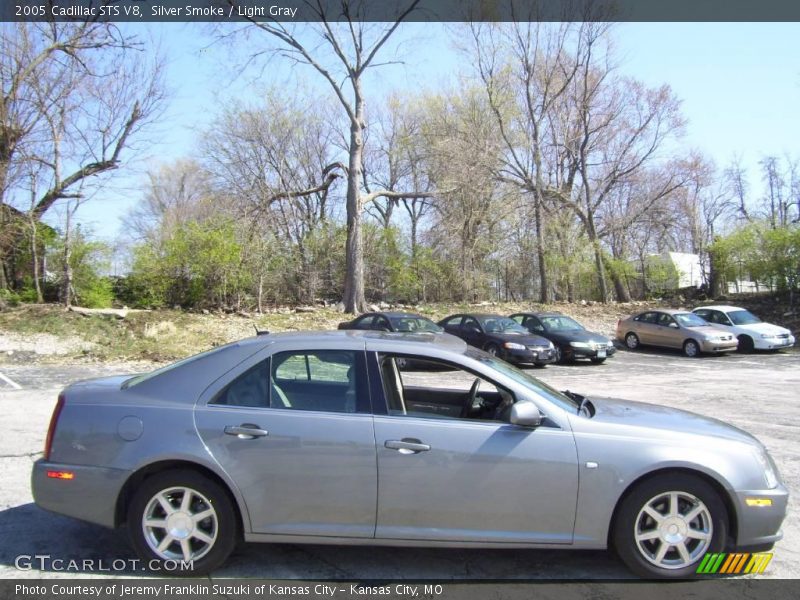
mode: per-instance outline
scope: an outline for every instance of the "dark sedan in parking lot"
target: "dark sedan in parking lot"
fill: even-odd
[[[532,364],[539,368],[556,361],[556,352],[552,343],[544,337],[532,334],[518,323],[504,316],[493,314],[455,314],[447,317],[438,322],[446,332],[462,339],[470,345],[484,350],[509,362],[520,364]]]
[[[598,364],[603,362],[615,353],[616,349],[612,341],[606,337],[594,332],[588,331],[579,323],[568,316],[555,312],[547,312],[531,313],[526,312],[513,314],[508,317],[517,322],[530,332],[548,339],[555,345],[556,362],[569,361],[581,358],[590,359],[593,363]]]

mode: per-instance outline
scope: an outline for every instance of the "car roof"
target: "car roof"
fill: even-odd
[[[643,311],[638,314],[643,314],[651,312],[658,312],[665,313],[670,315],[691,313],[688,309],[681,309],[659,308],[651,309]]]
[[[460,315],[473,317],[478,319],[489,318],[507,318],[506,316],[498,313],[459,313]],[[457,314],[452,316],[458,316]]]
[[[318,331],[293,331],[264,334],[234,342],[233,345],[267,345],[283,341],[313,345],[318,343],[329,344],[338,340],[346,345],[374,341],[390,341],[394,344],[407,350],[406,346],[427,346],[434,345],[460,351],[465,344],[462,340],[448,334],[429,332],[387,332],[364,330],[322,330]]]
[[[710,309],[719,310],[725,312],[737,311],[742,310],[746,310],[745,308],[728,305],[705,305],[696,308],[693,310],[704,309]]]
[[[399,318],[406,317],[421,318],[430,320],[429,318],[422,315],[416,313],[404,312],[391,311],[387,312],[383,311],[378,312],[374,311],[373,312],[369,312],[359,315],[354,318],[360,318],[365,316],[374,315],[380,315],[384,316],[388,318]]]

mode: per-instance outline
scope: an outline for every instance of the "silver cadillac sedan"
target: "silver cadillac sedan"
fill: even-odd
[[[266,334],[223,346],[145,375],[102,378],[73,384],[60,394],[49,428],[44,456],[33,467],[32,484],[36,504],[45,509],[109,527],[127,526],[136,552],[153,569],[168,561],[195,576],[221,566],[240,539],[255,542],[504,548],[614,549],[631,570],[644,577],[677,578],[692,576],[706,553],[731,549],[766,550],[779,538],[789,496],[765,447],[751,435],[717,420],[659,406],[557,391],[510,365],[449,335],[354,331]]]

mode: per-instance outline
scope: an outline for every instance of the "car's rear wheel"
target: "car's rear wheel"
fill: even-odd
[[[495,344],[489,344],[486,348],[486,352],[493,356],[499,356],[500,354],[500,347]]]
[[[687,357],[694,358],[699,357],[701,352],[698,344],[695,340],[689,339],[684,342],[683,349],[684,353]]]
[[[737,350],[742,353],[752,353],[754,350],[754,341],[750,336],[746,335],[740,335],[738,338],[738,345]]]
[[[687,474],[675,473],[643,481],[625,497],[619,508],[613,532],[613,544],[624,563],[635,573],[645,578],[683,578],[694,575],[705,553],[722,551],[726,546],[728,534],[728,516],[724,503],[712,486],[697,476]]]
[[[625,342],[627,347],[632,350],[636,349],[640,346],[640,341],[638,337],[635,333],[631,332],[625,336]]]
[[[236,516],[231,502],[223,487],[193,470],[172,470],[159,473],[145,480],[137,489],[129,505],[127,522],[134,548],[146,567],[174,575],[197,575],[207,573],[223,564],[235,547],[238,538]]]

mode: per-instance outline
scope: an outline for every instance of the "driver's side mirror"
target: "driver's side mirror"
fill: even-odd
[[[679,327],[678,323],[674,322],[670,322],[668,326],[672,328],[678,329]]]
[[[542,423],[542,415],[538,408],[534,403],[526,401],[517,402],[512,405],[509,419],[511,424],[522,427],[536,428]]]

